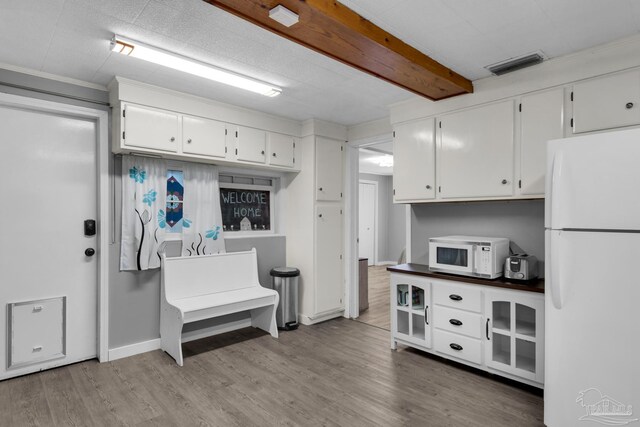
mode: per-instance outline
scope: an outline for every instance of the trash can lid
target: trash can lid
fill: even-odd
[[[295,277],[300,275],[300,273],[299,269],[291,267],[276,267],[271,269],[270,274],[271,276],[276,277]]]

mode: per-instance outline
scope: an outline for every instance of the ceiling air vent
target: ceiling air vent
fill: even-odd
[[[545,59],[541,53],[534,53],[531,54],[490,65],[485,68],[495,75],[500,75],[508,73],[524,68],[541,63]]]

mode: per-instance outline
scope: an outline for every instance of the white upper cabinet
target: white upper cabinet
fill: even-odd
[[[640,70],[622,73],[578,83],[573,86],[573,134],[622,127],[640,124]]]
[[[164,110],[130,104],[124,104],[123,108],[122,127],[122,140],[125,146],[139,147],[169,152],[178,152],[179,127],[180,117],[177,113]]]
[[[546,142],[553,139],[563,138],[564,88],[558,88],[553,90],[522,96],[520,108],[521,112],[520,144],[520,195],[540,195],[544,196],[545,188],[546,160]]]
[[[399,125],[394,128],[394,171],[393,175],[394,201],[426,200],[435,198],[435,133],[434,118]]]
[[[513,196],[514,160],[514,100],[509,100],[442,116],[439,120],[440,129],[438,169],[439,169],[439,194],[441,198],[509,197]]]
[[[241,126],[237,126],[235,133],[236,141],[236,148],[237,160],[258,163],[265,163],[266,159],[266,132],[262,130]]]
[[[342,197],[343,167],[343,142],[321,137],[317,137],[315,149],[316,151],[316,200],[321,201],[341,201]]]
[[[291,136],[271,132],[268,133],[269,163],[271,165],[287,167],[293,167],[295,162],[294,158],[295,138]]]
[[[184,115],[182,121],[183,128],[182,137],[182,149],[183,153],[207,156],[213,157],[224,158],[226,151],[225,147],[226,123],[203,118]]]

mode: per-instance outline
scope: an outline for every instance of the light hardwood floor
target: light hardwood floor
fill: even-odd
[[[225,426],[403,426],[542,426],[542,399],[539,394],[492,377],[404,347],[396,351],[389,350],[389,332],[365,324],[341,318],[310,327],[301,326],[297,331],[282,332],[278,341],[258,330],[249,328],[184,344],[185,366],[181,368],[167,355],[159,350],[104,364],[90,361],[0,382],[0,426],[119,426],[183,426],[202,425]]]
[[[381,328],[388,331],[390,330],[390,273],[386,270],[388,266],[368,266],[369,294],[369,307],[366,311],[361,312],[357,320],[364,323]]]

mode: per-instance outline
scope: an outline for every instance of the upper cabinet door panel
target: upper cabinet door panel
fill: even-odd
[[[239,126],[237,128],[236,140],[237,146],[237,160],[258,163],[265,163],[266,159],[266,132],[262,130],[247,127]]]
[[[225,157],[225,139],[226,127],[225,123],[203,118],[188,116],[183,116],[183,136],[182,149],[183,153],[200,155],[223,158]]]
[[[316,140],[316,200],[323,201],[341,201],[342,197],[343,175],[343,143],[340,141],[317,137]]]
[[[546,159],[546,141],[563,137],[564,88],[559,88],[549,91],[523,96],[521,102],[521,149],[520,153],[521,165],[521,195],[544,195],[545,189]]]
[[[179,115],[173,112],[129,104],[125,104],[123,108],[123,141],[126,146],[138,147],[170,152],[177,152],[179,133]]]
[[[435,135],[434,118],[411,123],[398,125],[394,130],[395,134],[393,151],[394,159],[393,184],[395,201],[426,200],[435,198]]]
[[[508,197],[513,195],[514,155],[514,101],[510,100],[443,116],[440,120],[439,174],[440,198]]]
[[[295,138],[292,136],[274,133],[268,133],[269,149],[269,164],[274,166],[293,167],[294,165],[294,150]]]
[[[573,134],[640,124],[640,70],[633,71],[595,79],[575,84],[573,88]]]

